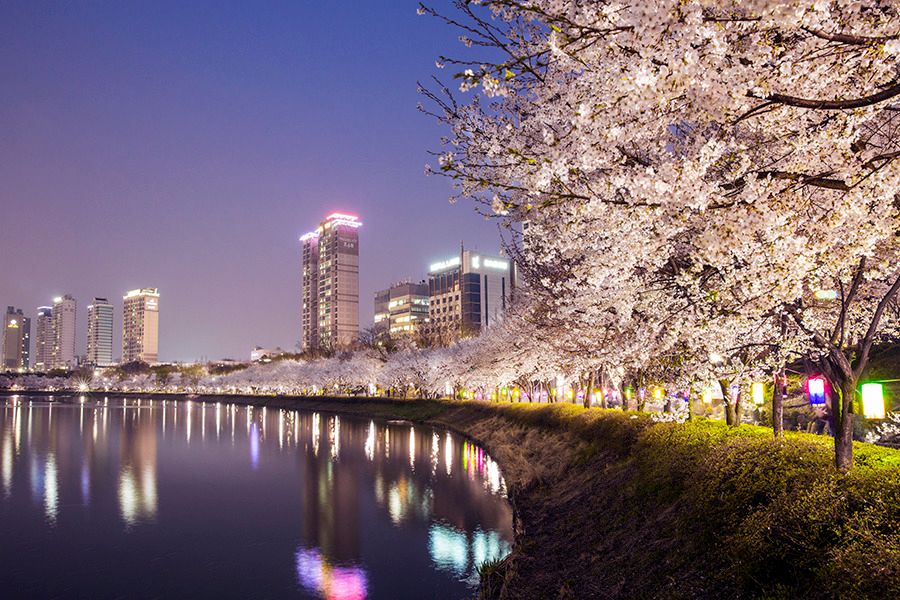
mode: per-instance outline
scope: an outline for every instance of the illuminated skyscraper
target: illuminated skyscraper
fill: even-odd
[[[52,333],[53,343],[49,368],[64,369],[71,369],[77,366],[75,351],[75,338],[77,303],[70,294],[66,294],[61,297],[54,298],[52,313]]]
[[[112,364],[113,318],[113,308],[106,298],[94,298],[92,304],[88,306],[87,361],[91,366],[107,366]]]
[[[303,264],[301,313],[302,317],[302,350],[321,348],[335,349],[348,346],[357,342],[359,335],[359,244],[358,229],[361,225],[357,217],[335,213],[325,219],[316,230],[301,237]]]
[[[24,316],[23,311],[10,306],[4,317],[2,339],[2,357],[0,357],[0,370],[9,370],[22,371],[27,370],[29,363],[30,339],[30,319]]]
[[[124,302],[123,317],[123,363],[141,361],[152,364],[158,362],[158,347],[159,295],[157,287],[129,291],[123,298]]]
[[[52,308],[46,306],[37,308],[37,314],[35,332],[35,353],[34,370],[41,372],[48,370],[52,367],[52,351],[55,341],[53,326]]]

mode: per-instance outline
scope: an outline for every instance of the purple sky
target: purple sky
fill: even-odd
[[[438,55],[465,53],[454,31],[432,18],[416,15],[416,1],[264,2],[129,1],[59,2],[5,0],[0,8],[0,311],[12,304],[34,319],[38,306],[51,304],[53,297],[70,292],[78,302],[76,354],[85,353],[87,306],[94,296],[107,297],[115,307],[114,357],[121,357],[121,298],[130,288],[160,288],[160,361],[247,358],[255,345],[293,349],[299,339],[300,237],[334,211],[360,216],[360,324],[371,326],[373,293],[396,281],[424,279],[429,263],[454,255],[463,239],[467,248],[495,254],[501,245],[497,225],[476,214],[471,203],[449,204],[450,181],[423,175],[446,130],[417,110],[417,83],[437,74],[453,86],[451,69],[436,69]]]

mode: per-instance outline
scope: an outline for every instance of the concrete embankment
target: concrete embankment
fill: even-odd
[[[729,429],[723,423],[701,420],[686,424],[656,423],[648,415],[582,408],[567,404],[544,405],[365,398],[306,398],[275,396],[191,396],[194,401],[223,401],[279,408],[310,410],[422,422],[451,429],[481,444],[501,466],[514,505],[516,540],[512,554],[483,571],[484,598],[664,598],[875,599],[900,597],[900,451],[861,444],[854,446],[855,465],[851,474],[839,474],[833,467],[831,439],[795,433],[776,440],[767,429],[745,426]],[[161,399],[189,399],[179,395],[157,395]]]

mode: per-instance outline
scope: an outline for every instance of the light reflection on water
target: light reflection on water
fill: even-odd
[[[511,512],[499,467],[481,449],[452,434],[402,422],[381,422],[317,413],[239,406],[225,403],[80,397],[72,401],[20,396],[0,401],[0,528],[33,545],[17,551],[0,549],[0,561],[8,566],[0,576],[2,590],[40,578],[37,565],[74,563],[64,582],[46,582],[41,595],[69,595],[80,574],[70,548],[77,541],[79,553],[110,567],[129,572],[141,582],[149,578],[142,563],[177,574],[185,568],[175,561],[210,555],[203,569],[144,584],[140,595],[184,595],[191,586],[209,591],[219,585],[227,596],[324,598],[328,600],[407,597],[470,597],[478,564],[507,554],[511,541]],[[122,585],[95,572],[87,583],[92,597],[120,596]],[[291,556],[289,574],[272,568]],[[248,568],[248,560],[260,563],[255,569]]]

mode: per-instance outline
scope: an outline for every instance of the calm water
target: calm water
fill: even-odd
[[[85,398],[17,397],[0,399],[0,593],[5,598],[172,598],[179,597],[376,599],[431,598],[459,599],[474,596],[476,564],[505,555],[512,543],[511,512],[497,465],[477,447],[454,435],[424,427],[322,414],[209,403]]]

